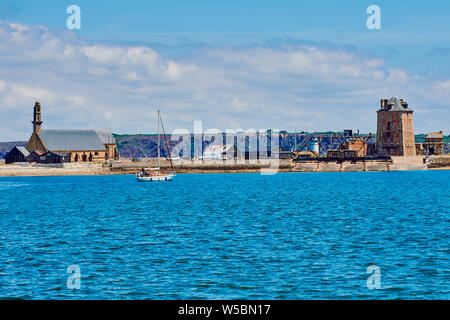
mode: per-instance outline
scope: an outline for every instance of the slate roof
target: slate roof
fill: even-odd
[[[15,148],[20,152],[26,157],[28,157],[28,156],[30,153],[25,147],[21,146],[16,146]]]
[[[441,132],[431,132],[426,135],[427,140],[429,138],[442,139],[443,137],[443,133]]]
[[[106,149],[96,131],[96,130],[68,129],[44,129],[39,134],[48,150],[53,151],[92,151],[90,150],[99,151],[107,150]]]
[[[407,104],[403,105],[402,106],[402,100],[395,96],[388,100],[388,104],[390,107],[390,111],[405,111],[403,110],[411,111],[408,107],[408,105]],[[405,104],[406,102],[407,101],[403,101]]]

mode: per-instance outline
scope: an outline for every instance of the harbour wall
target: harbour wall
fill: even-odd
[[[176,161],[174,167],[177,173],[237,173],[252,172],[256,173],[265,172],[273,173],[278,172],[346,172],[379,171],[422,170],[434,169],[439,170],[450,169],[450,157],[448,156],[431,158],[424,164],[423,157],[392,157],[392,160],[387,161],[381,160],[372,160],[364,162],[351,163],[346,161],[342,163],[309,161],[296,163],[290,160],[280,160],[279,166],[272,167],[269,161],[265,160],[249,162],[248,160],[240,160],[231,162],[219,161]],[[103,165],[84,163],[53,165],[38,165],[26,164],[0,165],[0,176],[38,176],[61,175],[96,175],[135,174],[142,168],[153,168],[158,166],[158,162],[155,158],[150,160],[136,162],[126,161],[114,162]],[[165,160],[161,160],[161,167],[163,172],[171,171],[170,163]]]
[[[199,160],[189,161],[174,161],[174,168],[177,173],[233,173],[256,172],[261,172],[261,170],[280,172],[291,172],[293,165],[291,160],[280,160],[279,165],[275,166],[268,160],[255,161],[241,160],[232,161],[212,160]],[[147,160],[145,161],[126,163],[113,163],[111,166],[111,171],[119,173],[135,173],[142,168],[151,168],[159,166],[157,160]],[[171,168],[170,164],[166,159],[160,162],[162,171],[170,171]]]
[[[294,165],[293,172],[350,172],[373,171],[393,171],[416,170],[427,170],[428,166],[424,162],[422,157],[418,156],[412,157],[392,157],[392,160],[387,161],[383,160],[370,160],[363,162],[355,162],[357,163],[345,162],[340,163],[334,162],[319,162],[315,161],[307,162],[300,162]]]
[[[247,160],[225,161],[183,161],[174,163],[174,169],[179,173],[219,173],[242,172],[261,172],[261,170],[279,172],[350,172],[373,171],[391,171],[414,170],[427,170],[428,166],[419,155],[414,157],[392,157],[392,160],[387,161],[383,160],[373,160],[353,163],[349,162],[344,162],[340,163],[334,162],[327,162],[309,161],[296,163],[291,160],[280,160],[278,166],[274,166],[267,160],[259,160],[252,163]],[[139,169],[157,167],[158,165],[157,160],[149,160],[140,162],[116,163],[111,165],[112,172],[132,173],[136,173]],[[171,167],[169,162],[165,160],[161,162],[161,167],[163,171],[170,171]]]
[[[439,156],[432,156],[428,161],[428,167],[431,169],[437,169],[450,168],[450,155],[443,155]]]

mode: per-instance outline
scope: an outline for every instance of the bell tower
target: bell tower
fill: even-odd
[[[41,106],[39,102],[36,102],[34,106],[34,114],[32,124],[33,122],[33,133],[40,133],[41,131],[41,126],[43,122],[41,118]]]

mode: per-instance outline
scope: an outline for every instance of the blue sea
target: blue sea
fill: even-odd
[[[131,176],[6,177],[0,178],[0,297],[26,299],[448,299],[450,291],[449,238],[450,198],[450,171],[409,172],[281,173],[274,175],[246,174],[179,174],[172,182],[152,183],[139,183]],[[376,275],[379,287],[370,289],[367,279]]]

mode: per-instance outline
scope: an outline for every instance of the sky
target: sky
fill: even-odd
[[[167,131],[184,128],[192,132],[195,120],[203,121],[203,129],[261,129],[272,128],[291,131],[340,131],[348,129],[376,132],[376,113],[380,99],[398,96],[407,100],[414,111],[414,122],[416,134],[441,130],[450,135],[450,1],[256,1],[172,0],[158,1],[116,0],[102,1],[0,0],[0,141],[27,140],[31,132],[32,108],[36,100],[42,104],[44,128],[109,128],[116,133],[156,133],[156,110],[160,108]],[[368,30],[366,22],[370,15],[366,11],[370,5],[379,5],[381,14],[381,30]],[[81,10],[81,29],[68,29],[66,8],[76,4]]]

